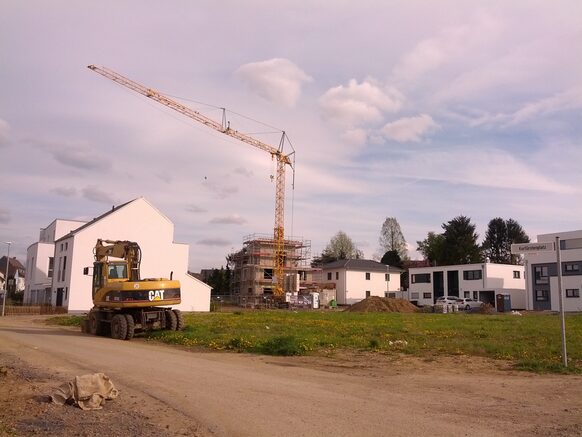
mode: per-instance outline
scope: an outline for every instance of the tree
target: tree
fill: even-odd
[[[482,247],[484,255],[488,257],[493,263],[518,264],[522,261],[520,255],[511,255],[511,244],[520,243],[528,243],[530,239],[517,221],[512,219],[505,220],[501,218],[494,218],[489,222],[488,227]]]
[[[397,250],[391,250],[386,252],[380,261],[383,264],[390,266],[398,267],[402,267],[402,260]]]
[[[401,259],[408,259],[407,245],[400,226],[396,218],[391,217],[387,217],[382,226],[379,239],[380,249],[380,253],[385,253],[389,251],[397,251]]]
[[[363,252],[357,248],[356,244],[351,239],[345,232],[341,231],[334,235],[320,256],[315,258],[312,262],[312,266],[317,266],[338,260],[347,259],[358,259],[363,257]]]
[[[433,265],[443,265],[443,254],[444,234],[437,234],[433,232],[429,232],[425,240],[421,241],[417,241],[418,248],[416,249],[421,253],[422,253],[425,259],[429,261]]]
[[[444,230],[443,251],[442,253],[443,257],[442,261],[447,265],[464,264],[478,263],[482,261],[482,251],[477,243],[478,235],[475,231],[476,227],[471,223],[470,218],[461,215],[442,225]]]

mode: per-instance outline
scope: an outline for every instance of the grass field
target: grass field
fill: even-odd
[[[281,355],[294,355],[323,352],[338,349],[365,349],[383,353],[405,353],[419,356],[450,355],[473,355],[513,361],[519,369],[539,371],[582,373],[582,314],[568,315],[566,319],[569,367],[565,369],[562,365],[560,324],[559,315],[546,314],[510,315],[393,313],[303,312],[270,311],[194,314],[185,315],[186,327],[183,332],[156,331],[149,334],[149,338],[186,346],[201,346],[214,349]]]
[[[148,339],[190,347],[202,347],[211,349],[277,355],[298,355],[314,353],[318,354],[343,349],[367,350],[384,354],[401,353],[424,357],[443,355],[471,355],[511,361],[517,369],[544,372],[582,373],[582,314],[566,315],[567,338],[569,365],[567,369],[562,366],[560,320],[558,315],[528,313],[523,316],[507,315],[404,313],[379,313],[264,311],[230,312],[184,314],[185,328],[182,332],[162,331],[153,331],[147,334]],[[69,319],[63,317],[60,323],[76,324]]]

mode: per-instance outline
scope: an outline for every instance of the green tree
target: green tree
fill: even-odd
[[[454,218],[448,222],[442,225],[444,230],[443,253],[443,261],[445,265],[466,264],[482,262],[483,257],[480,247],[477,243],[478,235],[475,231],[476,227],[471,222],[469,217],[460,215]]]
[[[403,263],[403,262],[398,251],[394,250],[390,250],[385,253],[381,259],[380,263],[390,266],[392,266],[401,268]]]
[[[387,217],[384,222],[381,229],[379,238],[380,250],[381,253],[385,253],[389,251],[397,251],[401,259],[408,259],[407,245],[400,226],[396,218],[392,217]]]
[[[421,241],[417,241],[418,251],[423,254],[424,258],[430,262],[433,266],[439,265],[443,265],[444,234],[438,234],[433,232],[429,232],[426,238]]]
[[[531,241],[520,224],[516,220],[512,219],[505,220],[501,218],[494,218],[489,222],[487,231],[482,246],[484,255],[489,258],[491,262],[497,263],[514,264],[521,264],[521,256],[511,254],[511,245],[518,243],[527,243]]]
[[[338,260],[347,259],[358,259],[363,257],[363,252],[357,248],[356,244],[352,240],[345,232],[341,231],[334,235],[320,256],[313,259],[312,266],[320,266],[320,265]]]

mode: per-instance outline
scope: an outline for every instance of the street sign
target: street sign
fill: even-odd
[[[520,243],[511,245],[511,254],[533,253],[550,251],[554,251],[555,247],[554,242],[549,242],[545,243]]]

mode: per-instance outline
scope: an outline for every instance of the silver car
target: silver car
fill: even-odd
[[[469,298],[459,298],[457,304],[458,302],[459,307],[464,309],[467,311],[480,308],[483,303],[483,302]]]

